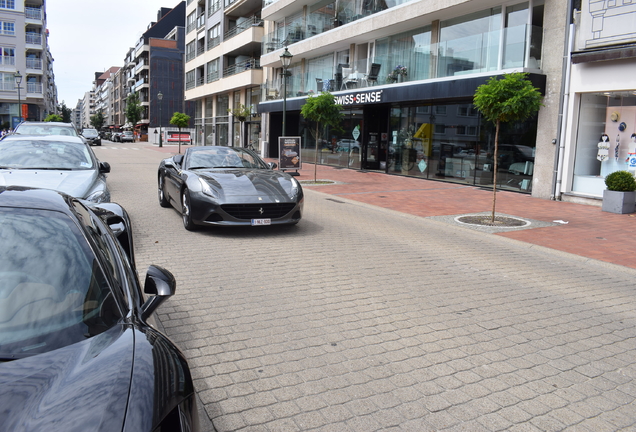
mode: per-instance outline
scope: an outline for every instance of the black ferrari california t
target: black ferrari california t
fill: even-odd
[[[146,274],[142,293],[134,263],[133,241],[129,217],[122,207],[114,203],[91,204],[54,191],[0,186],[0,343],[0,429],[8,431],[148,431],[197,431],[199,427],[195,391],[186,359],[175,345],[151,325],[153,311],[175,291],[176,284],[171,272],[151,264]]]
[[[301,185],[294,177],[286,173],[274,170],[276,164],[272,163],[268,164],[255,153],[248,149],[220,146],[188,147],[183,155],[179,154],[163,160],[158,168],[158,188],[159,202],[162,207],[172,207],[181,212],[184,226],[189,231],[205,225],[248,226],[284,224],[296,224],[301,220],[303,209],[304,197]]]

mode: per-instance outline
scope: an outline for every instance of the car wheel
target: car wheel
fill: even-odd
[[[184,226],[186,230],[191,231],[196,230],[196,225],[192,222],[191,207],[191,203],[188,189],[187,188],[183,190],[181,201],[182,199],[182,217]]]
[[[169,207],[170,205],[165,193],[165,180],[163,176],[159,176],[158,186],[158,190],[159,202],[161,207]]]

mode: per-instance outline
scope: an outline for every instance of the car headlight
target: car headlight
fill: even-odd
[[[110,195],[108,191],[106,190],[97,190],[88,195],[85,199],[88,201],[96,203],[109,202],[110,200]]]
[[[293,199],[297,199],[301,190],[301,188],[300,184],[296,179],[292,177],[291,180],[291,185],[290,198]]]
[[[220,198],[218,191],[217,191],[209,185],[206,181],[199,177],[199,181],[201,185],[202,193],[216,200]]]

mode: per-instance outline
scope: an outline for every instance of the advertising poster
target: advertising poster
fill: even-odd
[[[191,142],[190,132],[188,131],[183,131],[180,133],[177,131],[168,131],[166,132],[167,136],[166,141],[169,142],[175,142],[175,143],[180,141],[181,143],[188,144]]]
[[[301,137],[279,137],[279,169],[283,171],[286,170],[297,170],[301,169],[301,156],[300,152],[301,146]]]

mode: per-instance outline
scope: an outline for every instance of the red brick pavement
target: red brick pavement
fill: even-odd
[[[567,221],[567,224],[494,234],[501,236],[610,263],[636,268],[636,214],[622,215],[603,212],[600,207],[534,198],[528,195],[504,191],[497,193],[496,212],[546,222]],[[492,211],[492,191],[478,187],[369,172],[323,166],[318,166],[316,178],[337,181],[343,184],[314,186],[308,185],[304,187],[397,211],[424,217],[486,212]],[[298,180],[314,180],[314,164],[303,164]]]

